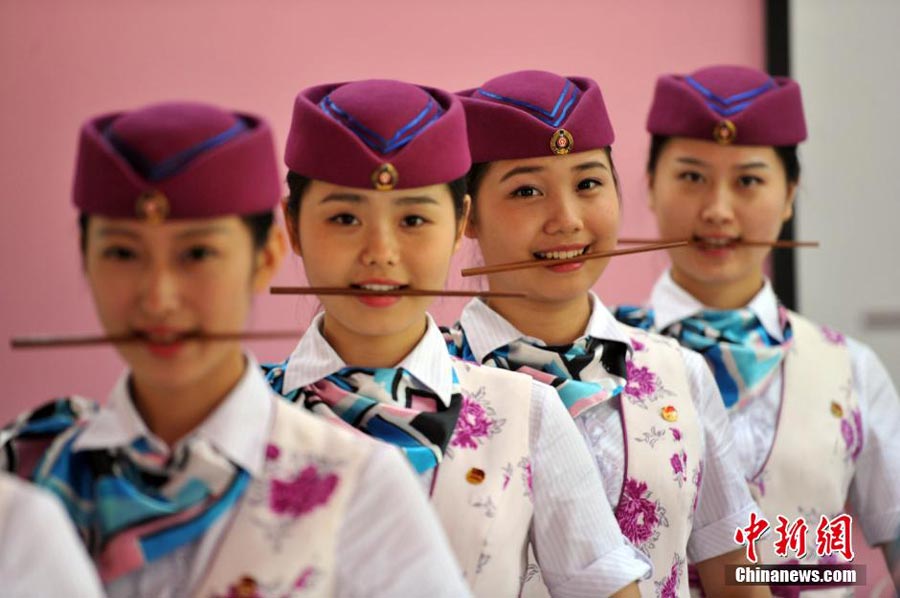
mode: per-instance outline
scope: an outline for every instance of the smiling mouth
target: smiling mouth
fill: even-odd
[[[535,259],[552,261],[553,260],[560,260],[576,258],[587,253],[590,246],[588,245],[580,249],[560,251],[532,252]]]
[[[709,249],[715,249],[734,248],[740,241],[740,237],[702,237],[695,234],[691,240],[702,248]]]
[[[408,288],[409,285],[399,285],[377,284],[351,284],[350,287],[352,288],[366,290],[376,292],[387,292],[400,290]]]
[[[199,331],[193,331],[158,333],[150,333],[145,331],[137,330],[133,332],[135,336],[150,344],[157,345],[173,345],[186,340],[194,336],[199,335]]]

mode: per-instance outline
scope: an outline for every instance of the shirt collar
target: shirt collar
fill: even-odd
[[[251,354],[245,354],[245,371],[237,384],[209,416],[190,434],[208,440],[227,458],[254,475],[260,475],[263,467],[265,448],[271,429],[276,397],[263,376],[256,360]],[[150,432],[133,403],[129,389],[130,372],[125,371],[110,393],[107,403],[96,416],[91,418],[73,446],[76,451],[127,445],[137,438],[144,437],[158,450],[166,454],[170,452],[166,444]]]
[[[422,384],[437,394],[445,406],[449,406],[453,391],[453,362],[447,349],[443,334],[430,315],[426,314],[427,324],[424,336],[406,357],[394,367],[403,368],[409,372]],[[283,391],[287,393],[320,380],[351,364],[346,364],[321,333],[321,325],[324,314],[320,313],[316,317],[288,359],[284,374]]]
[[[668,269],[655,284],[650,297],[650,306],[654,312],[656,330],[663,330],[672,324],[690,317],[706,309],[715,309],[706,306],[681,287],[672,278]],[[770,336],[780,342],[784,340],[778,310],[778,301],[769,279],[765,277],[763,286],[745,307],[754,313]]]
[[[465,306],[460,318],[460,325],[466,333],[466,338],[473,353],[480,363],[488,354],[518,339],[523,339],[538,346],[547,346],[544,341],[527,335],[519,330],[511,323],[480,299],[474,299]],[[592,290],[589,294],[591,306],[591,313],[583,336],[588,336],[604,340],[612,340],[625,343],[631,351],[631,341],[624,333],[613,316]]]

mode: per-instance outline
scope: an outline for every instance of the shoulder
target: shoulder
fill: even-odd
[[[275,404],[275,424],[271,440],[276,445],[282,439],[289,440],[323,454],[335,454],[352,455],[360,459],[366,459],[379,447],[377,441],[335,420],[312,413],[303,407],[283,400],[274,394],[271,398]]]

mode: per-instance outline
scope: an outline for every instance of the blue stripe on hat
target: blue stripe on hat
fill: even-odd
[[[103,134],[119,154],[126,159],[135,170],[148,181],[157,182],[173,176],[185,168],[190,162],[203,153],[222,145],[249,128],[243,120],[238,120],[234,125],[225,131],[180,152],[164,160],[154,164],[136,150],[117,137],[110,127]]]
[[[751,101],[766,92],[775,87],[775,82],[771,78],[762,85],[752,89],[724,98],[717,95],[690,76],[687,76],[683,79],[695,90],[710,101],[706,104],[714,111],[723,116],[729,116],[738,113],[742,111],[751,105]],[[735,102],[742,102],[742,103],[732,106]]]
[[[387,139],[363,124],[349,113],[338,106],[330,97],[326,96],[320,101],[319,106],[326,114],[345,123],[368,147],[382,154],[386,154],[401,148],[409,143],[424,131],[443,114],[443,110],[431,97],[419,113]],[[433,110],[435,113],[419,128],[413,131]]]
[[[578,88],[573,85],[568,79],[560,94],[552,110],[548,111],[536,105],[524,101],[487,91],[480,88],[476,91],[481,95],[505,103],[528,109],[533,112],[536,112],[535,116],[540,120],[551,126],[559,126],[567,117],[579,94]],[[557,116],[564,99],[568,96],[570,88],[572,91],[572,95],[562,107],[562,111]]]

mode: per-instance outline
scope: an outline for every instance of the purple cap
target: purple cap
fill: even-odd
[[[711,66],[687,75],[663,75],[657,81],[652,105],[647,122],[647,130],[656,135],[687,137],[716,141],[723,144],[776,146],[793,145],[805,140],[807,135],[800,90],[797,82],[785,77],[773,77],[756,69],[740,66]]]
[[[210,105],[183,102],[152,105],[129,112],[99,116],[86,122],[81,130],[73,193],[74,204],[84,213],[119,218],[137,218],[150,220],[208,218],[227,215],[244,215],[272,210],[279,202],[281,189],[271,132],[266,122],[255,116],[231,113]]]
[[[459,92],[465,109],[468,126],[470,149],[474,162],[487,162],[506,159],[519,159],[564,154],[603,148],[613,144],[614,134],[599,87],[592,79],[580,77],[564,77],[548,72],[531,70],[511,73],[494,78],[477,88]]]
[[[323,85],[306,89],[297,96],[285,152],[285,163],[293,171],[304,176],[342,186],[382,190],[414,188],[450,182],[465,175],[471,165],[466,134],[465,114],[457,98],[444,91],[391,80],[366,80],[355,82]]]

